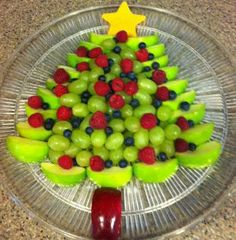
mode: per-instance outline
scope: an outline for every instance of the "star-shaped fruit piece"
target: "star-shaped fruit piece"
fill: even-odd
[[[122,30],[126,31],[129,36],[133,37],[137,36],[136,32],[136,28],[138,24],[144,21],[145,21],[146,17],[142,15],[133,14],[130,9],[127,3],[128,2],[122,2],[117,12],[108,13],[104,13],[102,16],[103,19],[107,21],[110,25],[110,27],[108,33],[110,35],[114,35],[118,32]]]

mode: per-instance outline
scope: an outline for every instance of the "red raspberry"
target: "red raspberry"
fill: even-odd
[[[175,140],[175,150],[178,152],[184,152],[188,151],[189,146],[188,143],[183,139],[179,138]]]
[[[157,124],[157,119],[155,115],[151,113],[148,113],[144,114],[141,118],[141,126],[146,129],[150,129],[156,126]]]
[[[76,67],[76,68],[79,72],[88,71],[89,69],[89,64],[86,62],[80,62],[82,63],[78,63]]]
[[[118,94],[113,94],[109,99],[109,104],[112,108],[117,109],[121,109],[125,104],[125,102],[122,96]]]
[[[65,106],[62,106],[58,108],[57,111],[57,119],[59,120],[66,121],[70,119],[72,115],[72,111],[71,108],[69,108]]]
[[[133,61],[131,59],[125,58],[126,59],[122,59],[120,63],[121,68],[124,73],[128,73],[132,71],[133,69]]]
[[[164,71],[160,70],[154,70],[152,74],[152,78],[154,82],[159,85],[160,84],[162,84],[166,82],[166,73]]]
[[[31,107],[35,109],[37,109],[41,108],[43,103],[42,104],[42,100],[41,97],[37,96],[32,96],[28,98],[28,105]]]
[[[82,46],[80,48],[79,46],[75,52],[76,55],[80,57],[86,57],[88,52],[87,48],[86,48]]]
[[[102,49],[99,47],[97,47],[92,49],[88,52],[88,56],[91,58],[96,58],[100,55],[102,54]]]
[[[70,76],[69,75],[64,69],[60,68],[56,70],[54,74],[53,79],[54,79],[56,83],[61,84],[68,82],[70,80]]]
[[[103,170],[105,166],[103,159],[99,156],[95,156],[97,155],[93,156],[90,158],[90,168],[94,171],[98,171],[98,172]]]
[[[109,63],[108,65],[108,59],[107,55],[103,54],[102,54],[98,56],[95,61],[96,65],[102,68],[107,67],[108,67]]]
[[[126,94],[131,96],[135,94],[138,90],[138,86],[136,82],[130,81],[129,82],[125,84],[125,86],[124,90],[126,93]]]
[[[120,78],[116,78],[112,80],[112,84],[111,86],[113,91],[117,91],[115,92],[122,91],[124,89],[125,85],[124,81]]]
[[[60,97],[65,94],[68,93],[68,88],[67,87],[62,85],[63,84],[58,84],[53,90],[54,94],[58,97]]]
[[[116,38],[118,42],[120,42],[125,43],[128,39],[128,35],[126,31],[122,30],[123,31],[119,31],[116,35]]]
[[[96,111],[98,112],[95,112],[92,116],[90,120],[90,126],[95,129],[105,129],[107,126],[107,122],[106,117],[104,113],[100,111]]]
[[[138,156],[139,160],[147,164],[154,164],[156,160],[155,153],[154,149],[152,147],[146,146],[148,147],[145,147],[139,150]]]
[[[97,81],[94,86],[94,89],[97,95],[102,96],[103,96],[107,95],[110,91],[110,89],[109,84],[102,81]]]
[[[28,119],[28,122],[31,127],[37,128],[42,126],[44,122],[44,118],[43,118],[42,114],[38,113],[36,113],[32,114]]]
[[[149,56],[148,52],[146,48],[143,48],[139,50],[135,53],[136,55],[136,57],[138,61],[143,62],[147,61]]]
[[[160,101],[165,101],[169,99],[169,91],[167,87],[163,86],[162,86],[158,88],[156,92],[156,95],[157,99],[162,100]]]
[[[67,155],[63,155],[59,157],[58,161],[58,165],[64,169],[71,169],[73,166],[73,161],[71,157]]]
[[[187,119],[181,116],[181,117],[178,118],[176,122],[176,124],[180,127],[182,131],[184,131],[188,129],[189,129],[189,124]]]

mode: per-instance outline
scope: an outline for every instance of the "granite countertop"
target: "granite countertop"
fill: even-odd
[[[65,1],[59,0],[23,0],[19,1],[15,0],[1,0],[0,15],[0,71],[5,61],[7,60],[21,42],[47,22],[83,7],[90,6],[101,3],[105,4],[110,3],[118,3],[121,1],[100,1],[90,0],[86,1],[76,0],[69,0]],[[194,0],[159,0],[141,1],[133,0],[129,3],[135,3],[164,8],[177,13],[190,19],[214,35],[216,39],[222,42],[223,44],[233,56],[236,56],[236,7],[235,0],[202,0],[198,1]],[[12,203],[2,185],[0,185],[0,240],[26,240],[30,239],[39,240],[43,239],[58,240],[65,239],[64,237],[45,228],[31,220],[26,213],[16,205]],[[184,239],[185,240],[236,240],[236,190],[231,195],[218,210],[218,211],[199,224],[193,229],[178,237],[171,239],[176,240]],[[2,181],[1,168],[0,170],[0,184]]]

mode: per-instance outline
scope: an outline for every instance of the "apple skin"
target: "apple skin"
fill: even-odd
[[[94,239],[109,240],[115,240],[119,238],[121,234],[121,214],[122,208],[121,191],[110,188],[101,188],[95,190],[92,201],[92,209],[91,213],[92,227],[92,234]]]
[[[68,53],[67,58],[67,62],[68,66],[73,67],[71,68],[76,68],[77,64],[83,62],[90,62],[90,58],[84,57],[80,57],[73,53]]]
[[[155,57],[160,57],[164,55],[165,53],[165,45],[162,43],[160,44],[148,47],[147,49],[149,54],[150,53],[154,54]]]
[[[177,66],[168,66],[166,67],[160,68],[160,70],[164,71],[166,73],[166,77],[168,81],[170,81],[176,79],[177,76],[179,72],[179,67]]]
[[[17,160],[22,162],[29,163],[35,163],[43,161],[47,156],[48,154],[49,148],[47,144],[47,143],[41,141],[33,140],[25,138],[14,136],[9,136],[7,139],[7,147],[12,156]]]
[[[143,66],[147,66],[151,67],[153,62],[158,62],[160,67],[164,67],[168,65],[169,61],[169,59],[168,55],[165,55],[158,58],[156,58],[154,59],[149,61],[143,62]]]
[[[56,109],[60,107],[60,102],[58,97],[51,91],[45,88],[43,88],[39,87],[37,90],[37,95],[41,97],[42,98],[44,102],[48,103],[51,109]]]
[[[169,81],[165,83],[160,85],[160,87],[162,86],[166,86],[168,89],[176,92],[176,94],[180,94],[180,93],[184,92],[188,85],[188,80],[182,79],[180,80]]]
[[[156,35],[150,35],[150,36],[134,37],[129,37],[127,42],[126,43],[128,47],[134,50],[137,50],[138,48],[139,43],[144,42],[148,48],[149,47],[152,46],[158,43],[159,39],[160,38]]]
[[[90,42],[95,44],[100,45],[104,40],[109,39],[111,39],[115,36],[103,34],[92,33],[94,32],[90,33]]]

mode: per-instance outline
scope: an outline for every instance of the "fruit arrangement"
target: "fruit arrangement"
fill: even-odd
[[[105,218],[109,231],[94,227],[93,232],[98,239],[116,239],[120,233],[121,209],[121,196],[120,191],[110,189],[123,187],[128,184],[133,176],[146,183],[160,183],[165,181],[177,172],[179,166],[190,168],[204,168],[213,164],[218,159],[221,152],[221,144],[211,139],[214,129],[214,123],[201,123],[205,113],[205,103],[194,103],[196,92],[188,89],[188,79],[178,79],[179,67],[168,65],[169,61],[168,57],[165,53],[165,45],[160,43],[158,35],[142,36],[135,36],[136,32],[129,26],[125,29],[120,21],[115,21],[107,34],[91,33],[88,41],[80,41],[78,47],[74,52],[67,55],[67,66],[60,65],[45,83],[46,87],[39,87],[36,94],[28,98],[25,107],[27,121],[17,123],[16,128],[19,136],[8,136],[7,141],[7,146],[10,153],[16,160],[27,163],[39,163],[43,173],[50,181],[61,186],[73,186],[80,183],[87,177],[100,187],[106,187],[95,191],[92,209],[92,218],[93,226],[99,226],[100,210]],[[124,2],[116,14],[131,14],[137,25],[145,16],[132,14]],[[116,221],[112,231],[110,224],[111,212],[115,214]],[[101,204],[110,200],[114,202],[109,211]],[[109,22],[115,20],[110,16],[115,13],[104,14],[103,18]]]

